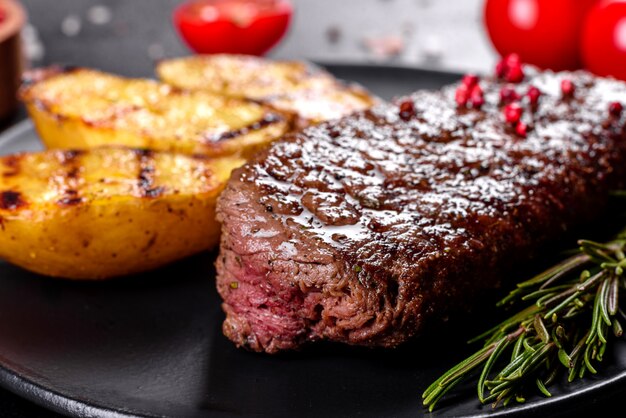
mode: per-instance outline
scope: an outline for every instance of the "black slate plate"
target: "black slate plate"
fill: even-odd
[[[196,417],[272,416],[281,417],[361,417],[478,416],[573,415],[626,390],[626,342],[619,341],[608,355],[599,377],[554,388],[552,398],[533,397],[524,405],[493,411],[488,407],[480,407],[470,386],[451,396],[434,414],[426,414],[420,405],[420,392],[437,376],[470,352],[471,348],[465,346],[463,326],[445,330],[436,338],[423,338],[394,351],[371,350],[331,345],[314,346],[303,352],[271,357],[238,350],[221,334],[220,325],[223,318],[214,286],[212,264],[215,254],[203,254],[160,270],[139,276],[100,283],[69,282],[37,276],[0,261],[0,385],[52,410],[76,417],[116,417],[137,416]],[[403,68],[335,65],[328,68],[342,78],[359,82],[385,99],[419,88],[435,88],[454,79],[455,75]],[[41,148],[30,122],[22,122],[0,136],[0,154]],[[469,332],[474,333],[491,324],[477,316]]]

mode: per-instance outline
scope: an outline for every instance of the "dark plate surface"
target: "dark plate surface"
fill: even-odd
[[[437,376],[470,352],[462,331],[449,329],[437,338],[423,338],[394,351],[370,350],[332,345],[313,347],[303,352],[271,357],[238,350],[221,334],[222,314],[214,285],[212,265],[214,254],[203,254],[160,270],[139,276],[100,283],[69,282],[37,276],[0,261],[0,384],[14,392],[48,408],[75,417],[159,416],[174,417],[229,417],[233,416],[336,417],[502,416],[524,416],[531,412],[544,416],[571,415],[626,390],[626,343],[620,340],[609,355],[598,378],[555,387],[552,398],[533,397],[524,405],[495,411],[478,405],[472,387],[461,390],[429,416],[420,406],[420,392]],[[340,77],[358,82],[386,99],[419,88],[435,88],[454,79],[454,75],[403,68],[334,65],[328,68]],[[41,148],[30,122],[23,122],[0,136],[0,154]],[[472,333],[480,331],[490,324],[479,318]]]

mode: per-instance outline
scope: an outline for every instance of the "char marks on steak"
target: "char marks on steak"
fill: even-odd
[[[310,341],[329,340],[365,346],[396,346],[447,315],[473,306],[480,292],[498,286],[504,272],[533,255],[534,249],[573,227],[597,217],[606,202],[609,189],[623,185],[626,162],[626,132],[623,119],[611,116],[607,109],[611,101],[626,102],[626,86],[621,82],[593,77],[586,73],[540,73],[531,70],[526,82],[515,86],[523,94],[531,84],[541,90],[540,104],[534,110],[525,102],[523,121],[529,126],[526,139],[521,137],[505,122],[498,96],[503,84],[490,80],[480,82],[486,100],[481,109],[456,109],[454,85],[437,92],[418,92],[407,98],[414,102],[414,117],[402,118],[397,104],[385,104],[343,119],[311,127],[280,142],[234,173],[218,204],[218,216],[223,225],[217,284],[227,316],[222,331],[239,346],[270,353],[296,348]],[[575,97],[563,98],[560,87],[563,78],[571,79],[577,87]]]

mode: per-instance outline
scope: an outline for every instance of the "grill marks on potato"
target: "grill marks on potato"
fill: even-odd
[[[151,150],[143,149],[135,149],[134,151],[137,156],[139,165],[139,170],[137,182],[138,193],[141,197],[154,198],[161,196],[165,192],[165,188],[161,186],[157,186],[154,184],[155,176],[155,167],[154,154]]]
[[[21,192],[14,187],[4,185],[4,187],[0,187],[0,210],[14,211],[27,206],[27,201]],[[21,170],[21,164],[23,156],[20,154],[3,157],[0,161],[0,168],[2,168],[2,178],[8,178],[19,175]],[[6,188],[6,191],[1,189]]]
[[[7,210],[11,211],[19,209],[28,205],[23,196],[19,191],[10,190],[0,192],[0,209]]]
[[[93,70],[83,69],[67,73],[57,68],[41,74],[36,83],[23,85],[20,94],[36,124],[46,147],[52,149],[65,149],[69,148],[88,149],[100,146],[121,145],[190,154],[199,153],[215,156],[237,154],[254,151],[260,146],[280,137],[291,128],[291,115],[278,116],[282,112],[253,101],[227,97],[204,91],[187,91],[146,79],[129,79]]]
[[[73,206],[81,203],[85,200],[80,195],[78,191],[80,184],[80,167],[81,163],[80,158],[84,153],[84,151],[72,150],[59,151],[57,157],[61,165],[65,171],[63,188],[63,196],[57,202],[58,205],[63,206]]]
[[[214,217],[216,200],[232,170],[244,163],[243,159],[234,157],[214,158],[194,157],[168,152],[136,150],[132,148],[108,146],[79,152],[58,150],[18,154],[7,163],[7,157],[0,157],[0,258],[37,273],[65,278],[96,279],[126,275],[153,269],[212,247],[218,242],[219,226]],[[2,173],[19,166],[19,175],[3,178]]]
[[[61,164],[65,166],[70,165],[74,165],[76,161],[77,158],[85,153],[85,151],[79,150],[65,150],[59,152],[59,160]]]
[[[5,223],[22,213],[40,215],[44,206],[46,211],[66,211],[88,208],[96,201],[115,205],[117,201],[140,200],[152,201],[166,198],[170,195],[184,196],[188,194],[203,194],[221,188],[231,170],[244,163],[243,159],[235,158],[214,159],[204,156],[189,156],[164,152],[122,147],[105,147],[86,151],[58,150],[36,153],[24,153],[0,158],[0,214],[4,219]]]
[[[259,120],[241,128],[234,130],[227,131],[209,134],[205,136],[205,142],[209,143],[218,142],[249,134],[275,123],[281,122],[285,119],[276,113],[269,113]]]
[[[18,175],[20,173],[21,165],[21,155],[12,155],[4,158],[3,157],[2,164],[4,167],[2,174],[3,177],[10,177]]]
[[[260,58],[217,54],[210,56],[200,56],[168,60],[159,63],[156,70],[159,78],[170,84],[187,90],[208,91],[227,96],[252,100],[296,117],[296,125],[300,126],[306,123],[338,118],[358,110],[362,110],[374,105],[374,100],[369,94],[357,87],[343,84],[330,74],[320,69],[315,69],[303,62],[273,61]]]
[[[71,189],[69,189],[65,191],[65,196],[57,201],[57,203],[61,206],[72,206],[77,205],[83,202],[83,198],[78,195],[78,191]]]

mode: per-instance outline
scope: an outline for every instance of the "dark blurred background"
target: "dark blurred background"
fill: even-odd
[[[295,15],[288,33],[285,38],[269,55],[282,58],[305,58],[319,61],[362,62],[387,62],[403,65],[460,70],[487,70],[496,59],[482,27],[481,19],[482,0],[294,0]],[[31,21],[24,34],[28,55],[35,66],[57,62],[94,67],[130,76],[151,75],[154,60],[187,54],[189,50],[180,40],[171,22],[172,9],[180,2],[175,0],[116,0],[104,1],[82,0],[23,0]]]

